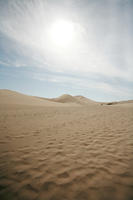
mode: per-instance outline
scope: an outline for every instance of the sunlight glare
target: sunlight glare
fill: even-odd
[[[63,20],[59,20],[55,22],[54,21],[54,25],[53,23],[50,30],[50,34],[52,41],[53,42],[58,46],[62,46],[64,47],[70,45],[71,41],[72,42],[74,34],[74,27],[72,22],[70,21]]]

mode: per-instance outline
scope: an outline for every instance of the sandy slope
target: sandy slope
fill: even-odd
[[[27,103],[18,105],[16,99],[16,104],[4,104],[1,100],[0,107],[0,199],[5,200],[81,200],[133,200],[133,107],[117,105],[113,106],[91,104],[87,106],[66,106],[58,103],[59,106],[42,106],[39,104],[35,106]]]
[[[10,105],[8,104],[21,105],[29,105],[44,106],[60,106],[59,102],[58,104],[54,102],[49,101],[45,99],[42,100],[42,99],[26,95],[13,91],[7,90],[0,90],[0,104],[6,104]]]

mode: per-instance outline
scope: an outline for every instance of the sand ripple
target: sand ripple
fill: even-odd
[[[28,109],[24,107],[15,109],[9,108],[0,115],[0,199],[5,200],[65,200],[133,200],[133,128],[132,124],[133,120],[133,109],[127,107],[99,106],[86,107],[51,108],[31,107]]]

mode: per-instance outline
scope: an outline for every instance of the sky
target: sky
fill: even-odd
[[[82,95],[97,101],[115,101],[133,99],[133,36],[133,0],[43,0],[0,0],[0,89],[8,89],[17,91],[34,96],[50,97],[56,97],[63,94]]]

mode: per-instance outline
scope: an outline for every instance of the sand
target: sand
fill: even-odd
[[[3,200],[133,200],[133,104],[124,103],[124,104],[109,105],[93,104],[92,102],[82,106],[77,103],[60,103],[36,98],[5,90],[1,90],[0,93],[0,199]]]

